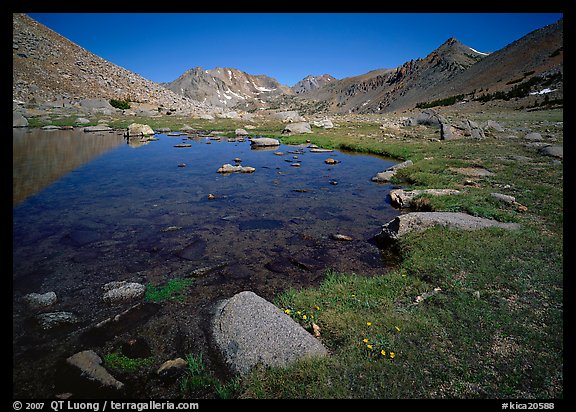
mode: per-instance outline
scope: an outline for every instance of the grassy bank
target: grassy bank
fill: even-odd
[[[286,369],[258,369],[243,381],[243,397],[276,398],[563,398],[563,171],[561,163],[537,153],[535,148],[527,147],[521,131],[481,141],[465,140],[438,142],[433,129],[405,129],[395,138],[383,138],[378,123],[347,124],[335,130],[287,138],[285,142],[298,143],[308,139],[319,145],[390,155],[413,160],[415,165],[398,173],[396,183],[416,188],[455,188],[462,191],[461,195],[427,199],[431,210],[463,211],[474,215],[522,223],[519,232],[494,229],[471,232],[437,228],[409,235],[400,242],[401,263],[386,275],[367,278],[360,273],[328,273],[321,287],[286,291],[274,302],[281,308],[314,315],[315,322],[321,329],[321,339],[332,355],[322,360],[305,361]],[[554,129],[553,123],[562,120],[558,112],[539,113],[536,121],[525,113],[514,112],[497,119],[509,129],[526,126],[562,144],[562,129]],[[453,171],[457,167],[483,167],[494,174],[486,177],[469,177]],[[502,203],[490,196],[491,191],[512,195],[526,210]],[[295,316],[306,327],[310,317],[305,321]]]

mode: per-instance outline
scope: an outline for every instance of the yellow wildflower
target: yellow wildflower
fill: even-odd
[[[381,352],[380,352],[382,356],[384,356],[385,358],[386,354],[385,350],[381,350]]]
[[[373,324],[370,322],[365,323],[368,325],[366,326],[370,326]]]
[[[363,339],[364,344],[365,343],[368,343],[368,339]]]
[[[398,331],[396,332],[400,332],[401,329],[397,326],[395,326],[395,329]]]
[[[367,347],[368,349],[372,349],[374,347],[370,344],[368,344]]]
[[[288,309],[286,309],[283,311],[287,314],[290,314],[292,312]]]
[[[389,352],[389,355],[392,360],[395,356],[395,353],[393,352]]]
[[[301,314],[301,311],[299,311],[295,312],[299,315]]]
[[[306,314],[305,316],[304,314],[302,317],[303,320],[306,320],[307,318]]]

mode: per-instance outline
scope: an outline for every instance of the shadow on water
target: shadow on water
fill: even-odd
[[[338,152],[312,154],[306,147],[279,146],[270,151],[252,150],[249,141],[213,137],[156,135],[160,139],[131,148],[118,133],[94,135],[76,131],[38,132],[14,132],[14,187],[24,187],[26,179],[38,180],[34,187],[17,191],[24,201],[16,202],[13,211],[13,298],[14,395],[22,397],[51,397],[68,388],[57,379],[62,360],[81,350],[94,349],[100,356],[119,351],[129,339],[145,339],[158,363],[189,353],[211,353],[208,325],[214,302],[248,289],[269,300],[286,289],[319,285],[328,269],[371,276],[385,273],[390,267],[382,251],[370,241],[383,224],[399,214],[386,200],[390,186],[372,183],[370,177],[392,165],[395,161],[374,156],[350,155]],[[124,280],[164,286],[170,279],[193,279],[193,283],[176,298],[157,303],[131,302],[110,305],[102,300],[104,283]],[[178,396],[178,385],[162,385],[143,372],[121,377],[131,382],[128,396],[146,398]],[[78,322],[49,330],[40,329],[36,320],[37,312],[72,312]],[[47,309],[33,310],[22,301],[24,294],[54,291],[59,301]],[[255,173],[220,174],[216,172],[224,163],[234,164],[238,157],[241,165],[256,168]],[[124,312],[127,320],[111,330],[94,330],[95,324]],[[219,369],[212,356],[205,356],[208,367]],[[333,234],[349,235],[351,241],[334,240]],[[335,166],[324,163],[329,157],[339,161]],[[187,142],[191,147],[174,147]]]

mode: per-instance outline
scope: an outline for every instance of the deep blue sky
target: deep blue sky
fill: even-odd
[[[267,74],[285,85],[291,86],[309,74],[316,75],[328,73],[339,79],[362,74],[378,68],[394,68],[412,59],[423,58],[450,37],[455,37],[463,43],[481,52],[494,52],[534,30],[555,22],[562,17],[561,13],[324,13],[145,13],[138,14],[118,13],[29,13],[31,17],[96,55],[156,82],[167,82],[175,79],[188,69],[198,66],[208,69],[219,67],[233,67],[251,74]]]

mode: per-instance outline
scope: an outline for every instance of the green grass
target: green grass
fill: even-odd
[[[168,300],[177,300],[182,301],[184,298],[183,292],[194,282],[194,279],[188,278],[181,279],[177,278],[174,279],[170,279],[165,285],[159,286],[148,284],[146,286],[145,300],[153,302],[160,302]]]
[[[237,396],[240,387],[238,378],[232,378],[226,383],[222,383],[209,371],[204,362],[202,352],[197,355],[189,354],[185,358],[188,366],[185,374],[179,380],[181,395],[185,398],[195,398],[199,396],[208,397],[215,397],[219,399],[229,399]]]
[[[151,366],[154,362],[154,357],[140,358],[130,358],[124,355],[117,353],[110,353],[105,355],[103,360],[106,367],[115,370],[125,372],[132,372],[142,367],[147,367]]]

